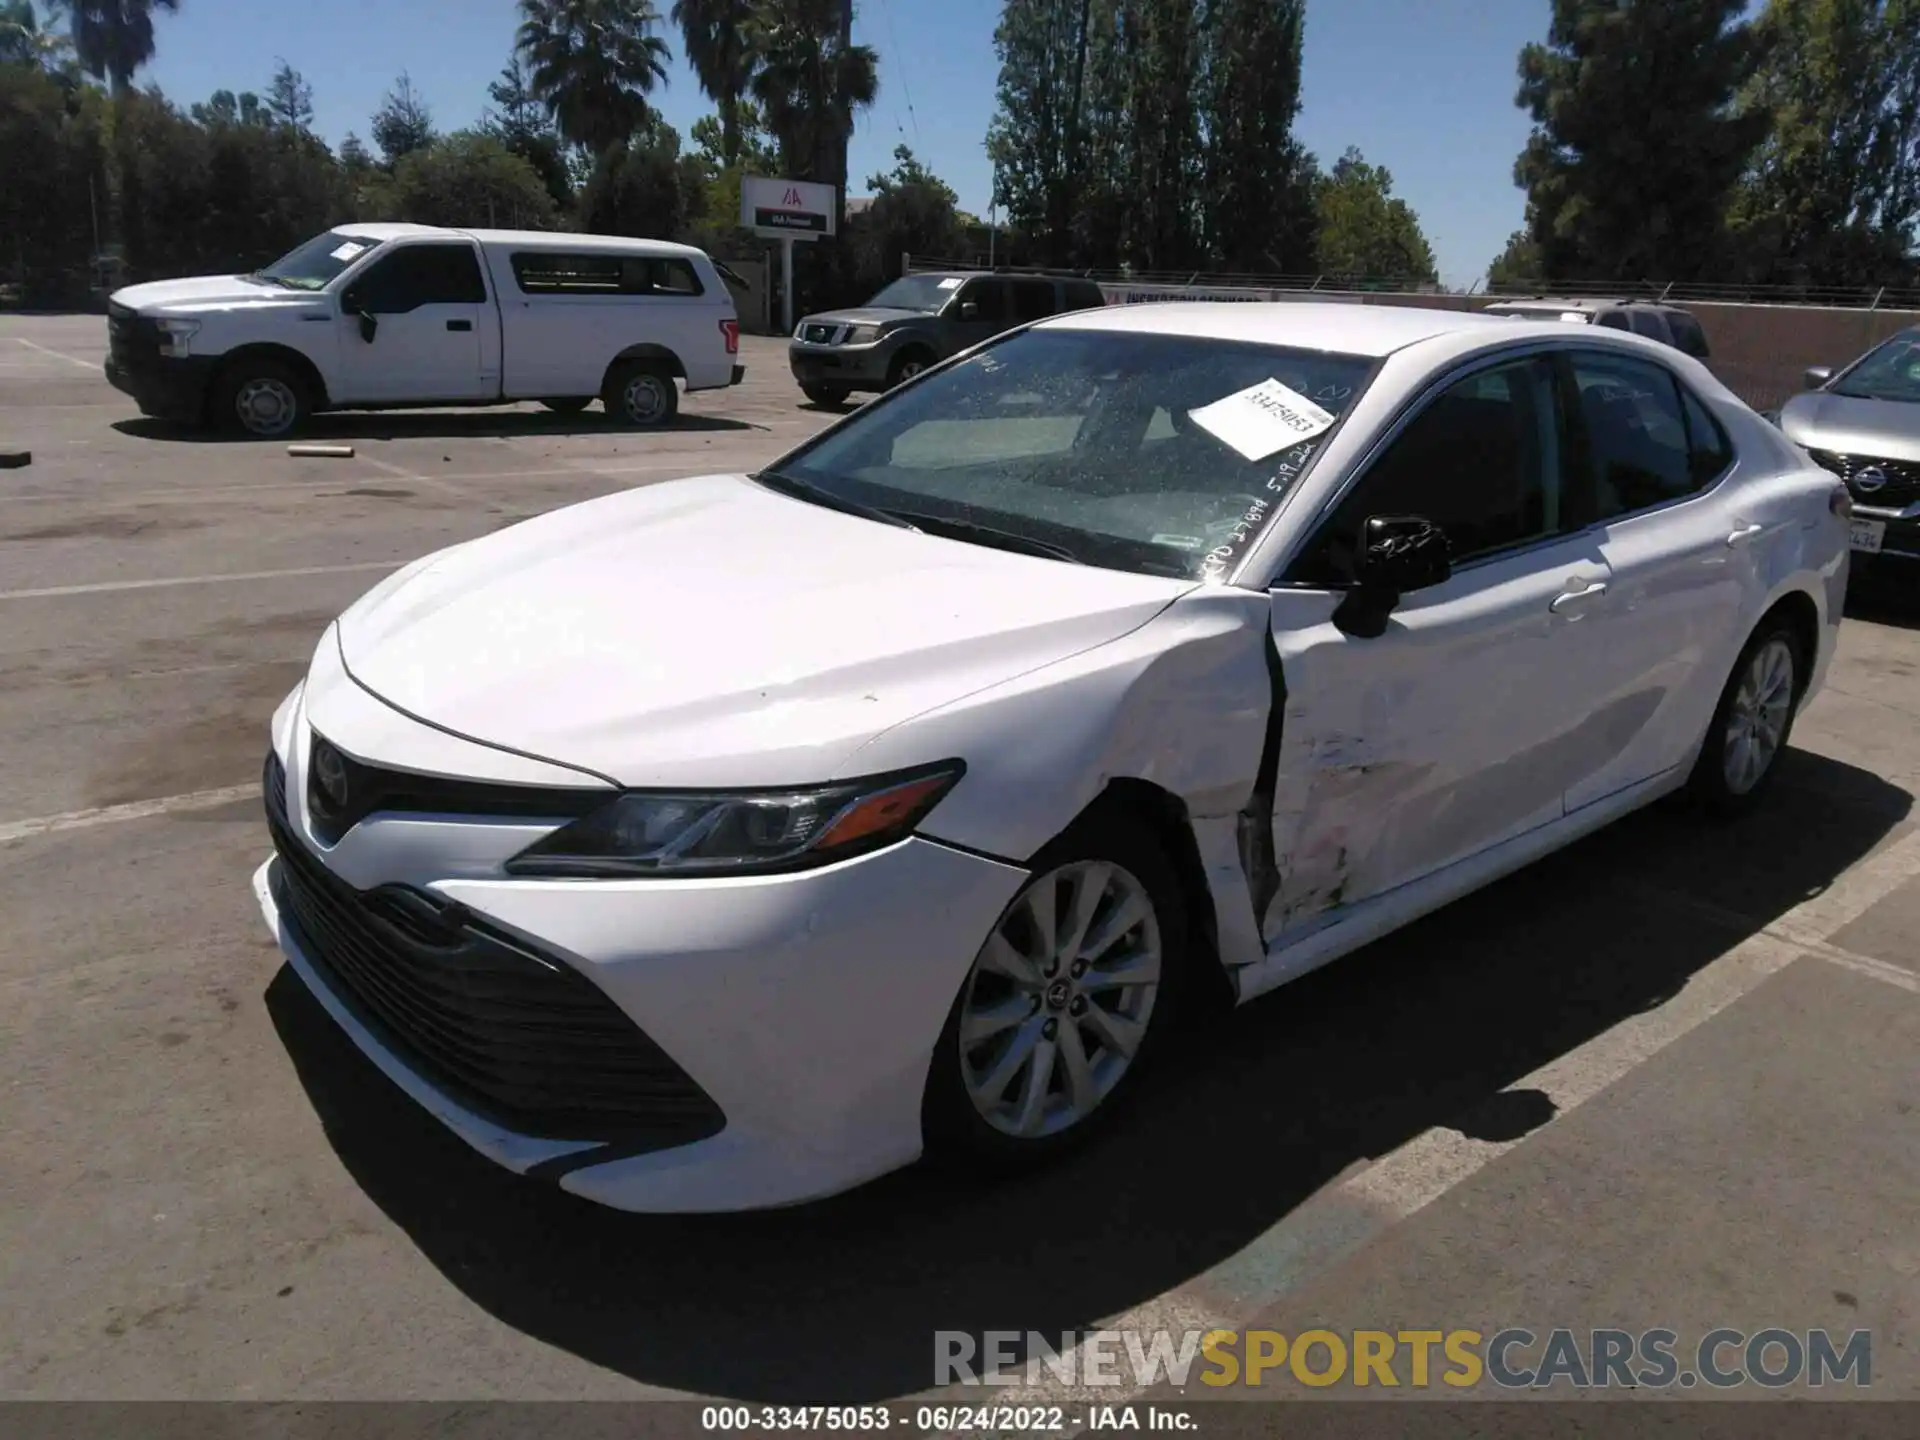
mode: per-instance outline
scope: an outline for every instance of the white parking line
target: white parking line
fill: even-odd
[[[233,786],[111,806],[88,809],[0,824],[0,844],[33,837],[180,812],[214,808],[260,795],[258,782],[252,784]]]
[[[45,587],[0,592],[0,601],[49,598],[209,584],[396,570],[408,562],[397,560],[388,562],[360,562],[328,566],[301,567],[266,571],[229,573]]]
[[[297,488],[347,484],[353,477],[338,471],[319,475],[291,475],[282,480],[242,482],[224,485],[168,488],[140,491],[113,490],[86,495],[49,491],[0,493],[0,504],[35,502],[77,505],[106,504],[123,505],[197,501],[257,493],[307,494]],[[628,475],[657,474],[669,477],[739,473],[735,470],[703,468],[698,464],[667,461],[618,466],[594,465],[586,462],[561,468],[456,473],[435,477],[441,483],[473,484],[526,479],[564,479],[617,478]],[[396,473],[399,467],[387,466],[389,473]]]
[[[103,362],[83,360],[20,337],[15,337],[18,343],[27,348],[90,371],[99,371]]]

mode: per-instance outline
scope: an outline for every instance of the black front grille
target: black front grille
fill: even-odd
[[[267,819],[278,859],[272,889],[283,920],[361,1020],[409,1064],[462,1104],[512,1131],[545,1138],[607,1140],[631,1152],[686,1144],[718,1133],[726,1122],[715,1102],[601,991],[581,974],[442,899],[396,885],[361,893],[325,868],[293,831],[287,814],[285,767],[270,754],[263,782]]]
[[[110,302],[108,312],[109,352],[113,359],[122,363],[139,362],[157,357],[160,349],[160,335],[157,325],[152,321],[141,317],[129,307]]]
[[[1808,452],[1818,464],[1838,475],[1845,481],[1854,500],[1859,504],[1888,509],[1902,509],[1920,499],[1920,463],[1812,449]],[[1877,484],[1868,473],[1876,470],[1883,479]],[[1862,475],[1868,475],[1866,484],[1862,483]]]
[[[330,846],[361,821],[377,813],[400,813],[533,818],[559,821],[580,818],[615,798],[611,789],[565,789],[484,782],[391,770],[361,761],[315,733],[307,767],[307,800],[314,831]]]
[[[809,324],[804,327],[803,333],[805,340],[810,343],[823,344],[828,344],[832,342],[836,327],[824,324]]]

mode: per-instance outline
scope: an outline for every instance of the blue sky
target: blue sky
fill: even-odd
[[[1329,162],[1350,144],[1392,172],[1396,191],[1417,210],[1450,286],[1476,281],[1522,219],[1523,197],[1510,180],[1513,160],[1526,139],[1528,120],[1514,105],[1516,54],[1526,41],[1545,38],[1548,0],[1310,0],[1305,41],[1304,108],[1297,128],[1303,142]],[[277,57],[284,56],[313,83],[319,131],[336,144],[351,129],[366,135],[368,118],[399,71],[406,68],[444,130],[472,123],[486,102],[485,87],[508,57],[516,17],[511,0],[333,0],[309,6],[282,0],[182,0],[178,13],[156,17],[157,59],[141,76],[186,103],[220,89],[265,89]],[[851,159],[857,194],[866,175],[891,167],[891,149],[902,141],[957,190],[963,208],[985,215],[991,177],[982,142],[994,105],[996,0],[860,0],[854,34],[880,53],[880,96],[856,130]],[[665,117],[683,130],[711,107],[678,57],[678,37],[668,25],[661,32],[677,54],[670,84],[655,98]]]

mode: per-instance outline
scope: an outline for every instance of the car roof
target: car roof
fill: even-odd
[[[1378,358],[1418,343],[1446,336],[1477,337],[1482,331],[1516,339],[1527,333],[1559,334],[1563,323],[1517,321],[1470,311],[1343,302],[1195,302],[1139,302],[1076,312],[1041,322],[1042,328],[1161,334],[1276,345]]]
[[[471,229],[382,222],[335,226],[335,232],[383,242],[395,239],[434,236],[458,236],[491,245],[514,245],[522,248],[580,253],[601,251],[704,259],[706,253],[696,247],[661,240],[550,231]]]

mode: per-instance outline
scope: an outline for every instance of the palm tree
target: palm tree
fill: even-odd
[[[877,56],[870,46],[850,44],[850,0],[767,0],[763,11],[762,62],[751,87],[780,150],[783,168],[791,178],[804,178],[835,185],[844,200],[847,176],[847,150],[855,111],[872,105],[877,93]]]
[[[63,0],[49,10],[64,9],[68,16],[75,51],[82,70],[95,77],[107,79],[116,94],[128,90],[133,74],[151,59],[155,51],[153,11],[177,12],[180,0]]]
[[[565,139],[598,155],[629,138],[651,113],[646,97],[667,76],[668,46],[652,32],[661,19],[651,0],[519,0],[523,19],[517,34],[517,48],[529,64],[531,89],[547,108]]]
[[[747,93],[758,66],[759,15],[762,8],[761,0],[675,0],[670,15],[683,34],[686,55],[703,89],[716,104],[722,128],[722,164],[730,169],[738,162],[741,145],[740,102]]]
[[[71,44],[66,38],[42,30],[37,21],[32,0],[0,0],[0,63],[11,63],[53,68]]]

